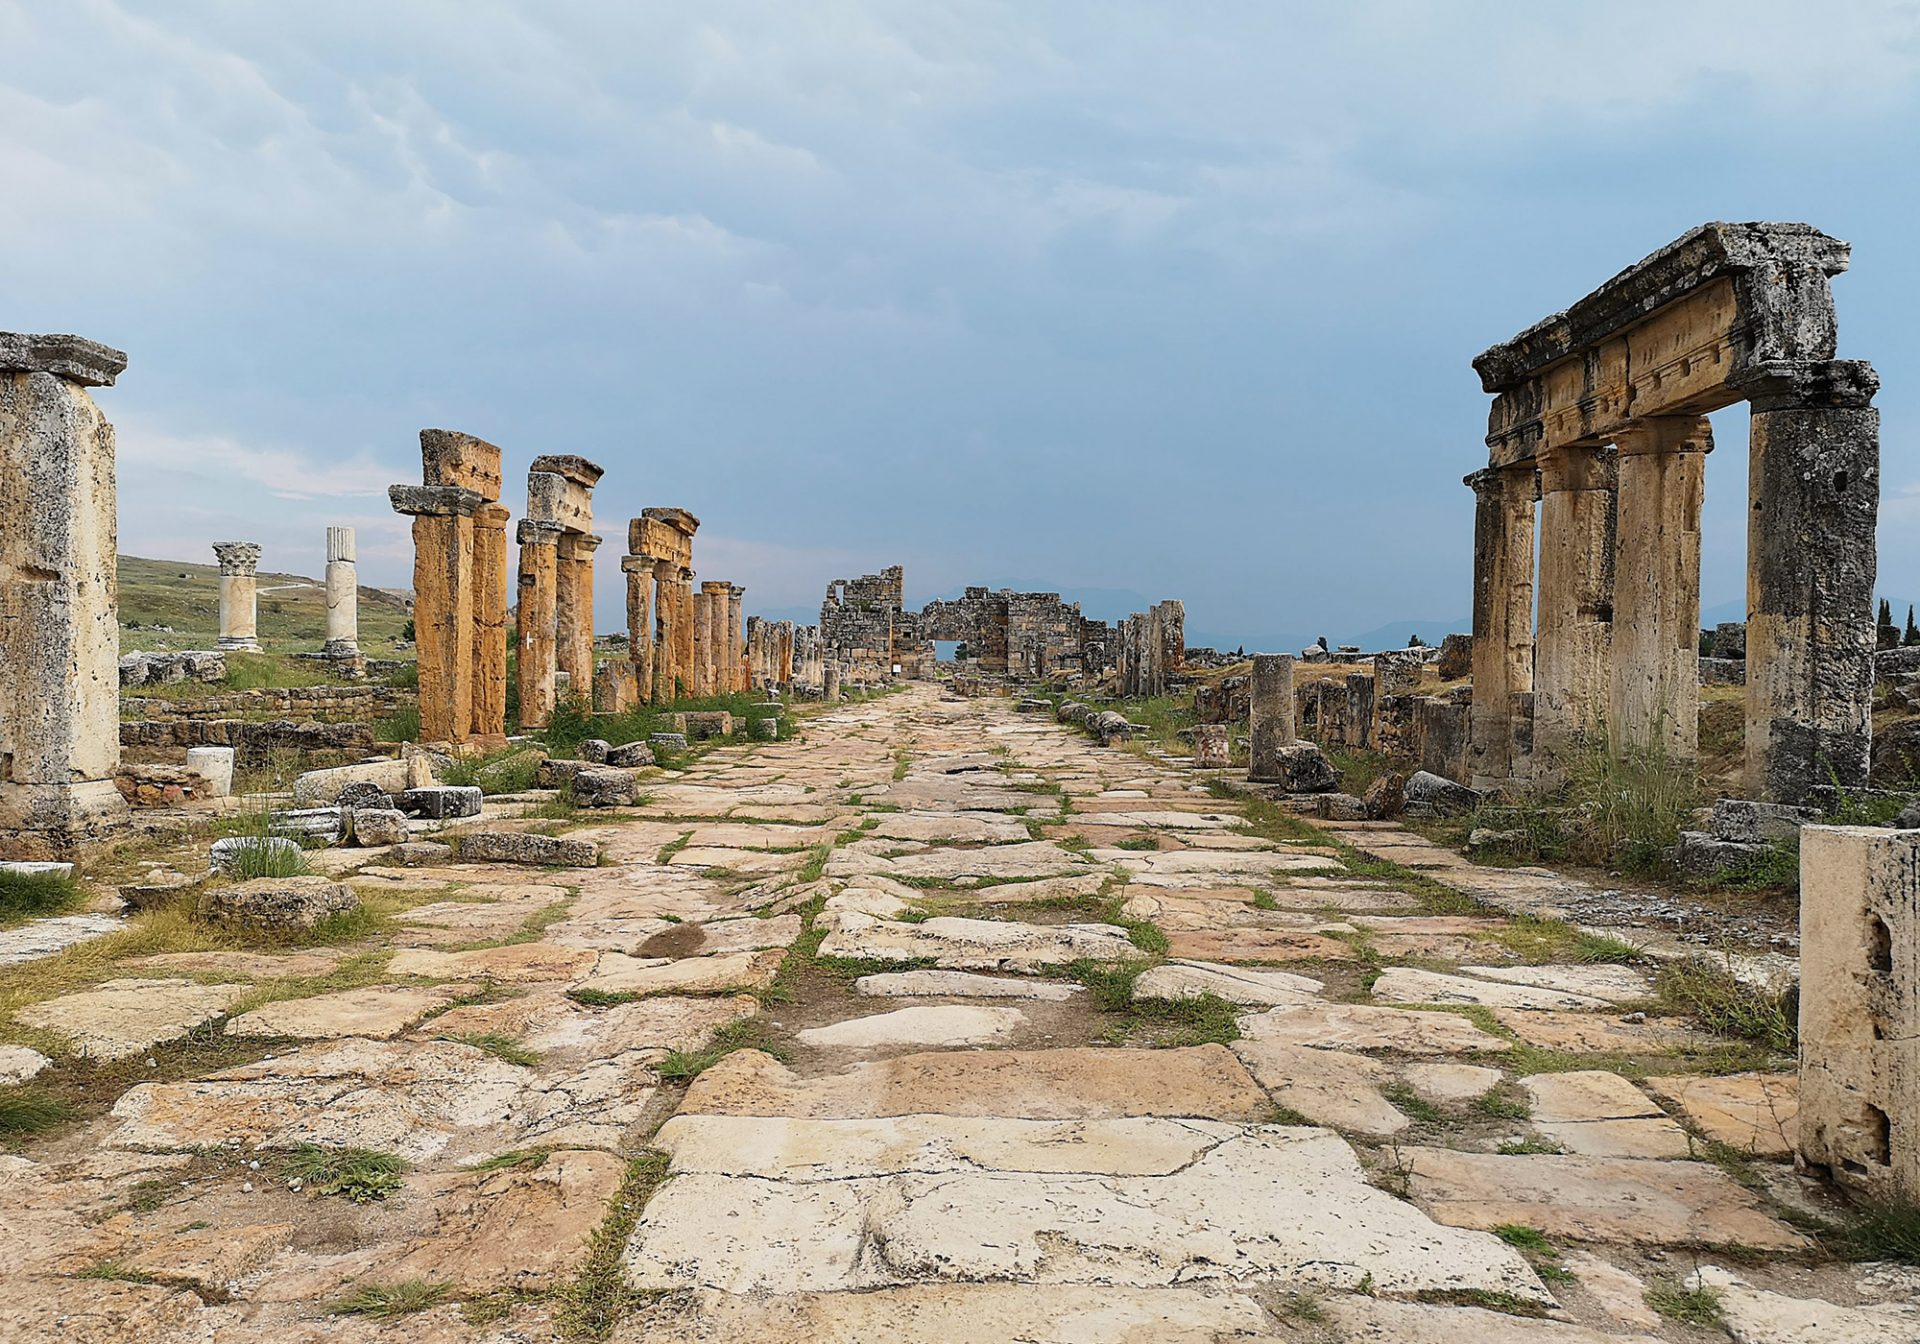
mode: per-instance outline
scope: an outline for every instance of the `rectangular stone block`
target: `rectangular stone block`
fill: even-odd
[[[445,429],[423,429],[420,433],[423,467],[423,482],[429,486],[448,486],[473,491],[485,502],[499,501],[502,485],[501,448],[469,434]]]
[[[1920,1201],[1920,831],[1812,826],[1801,831],[1800,1153],[1808,1163],[1827,1169],[1836,1182],[1878,1200]]]

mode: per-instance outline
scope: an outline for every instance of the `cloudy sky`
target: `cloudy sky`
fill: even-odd
[[[1399,618],[1448,621],[1468,611],[1471,500],[1459,477],[1483,461],[1484,406],[1470,358],[1705,219],[1805,219],[1854,244],[1854,271],[1837,282],[1843,355],[1872,359],[1884,378],[1883,590],[1920,598],[1920,177],[1920,5],[1866,0],[1558,4],[1391,0],[1320,4],[784,0],[333,0],[321,6],[234,0],[0,0],[0,328],[77,332],[127,350],[131,368],[100,400],[120,428],[122,550],[206,561],[211,539],[258,538],[271,568],[317,573],[326,523],[356,524],[366,582],[407,583],[411,550],[383,487],[418,478],[417,429],[454,426],[503,444],[515,512],[526,462],[540,452],[581,452],[608,468],[595,504],[611,535],[642,506],[680,504],[700,515],[699,571],[747,584],[749,611],[814,604],[828,579],[904,562],[912,601],[967,582],[1126,589],[1187,600],[1190,629],[1233,642],[1308,630],[1344,636]],[[1744,418],[1727,412],[1709,470],[1705,602],[1743,594]],[[620,623],[616,566],[601,566],[602,627]]]

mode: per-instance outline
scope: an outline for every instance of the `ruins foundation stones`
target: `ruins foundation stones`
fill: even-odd
[[[114,431],[87,390],[112,384],[127,365],[125,354],[76,336],[0,333],[0,540],[0,770],[0,845],[11,858],[46,859],[69,854],[125,822],[127,805],[112,781],[119,761],[117,546]]]

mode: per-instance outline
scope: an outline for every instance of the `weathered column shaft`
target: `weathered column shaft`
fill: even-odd
[[[469,727],[473,736],[504,741],[506,701],[508,584],[506,530],[510,510],[497,503],[485,503],[474,514],[472,574],[473,601],[471,713]]]
[[[357,653],[357,575],[355,533],[353,527],[334,526],[327,528],[325,584],[326,600],[325,653],[341,657]]]
[[[600,538],[590,533],[566,532],[558,542],[556,558],[556,667],[569,673],[575,696],[583,696],[591,685],[594,664],[593,557]]]
[[[667,564],[657,569],[658,638],[656,642],[656,701],[666,702],[686,698],[693,693],[692,670],[692,591],[690,579],[677,567]]]
[[[127,805],[111,781],[119,763],[117,532],[114,431],[85,389],[110,384],[126,364],[125,355],[77,337],[0,334],[0,856],[44,860],[64,855],[126,820]]]
[[[1661,417],[1639,422],[1618,437],[1618,511],[1612,632],[1612,677],[1608,725],[1614,750],[1655,747],[1681,763],[1696,758],[1699,703],[1700,526],[1705,456],[1712,446],[1711,427],[1703,417]]]
[[[1521,766],[1515,751],[1515,718],[1534,683],[1533,599],[1536,480],[1531,463],[1523,468],[1478,471],[1465,479],[1476,495],[1469,766],[1475,788],[1497,787],[1512,780]]]
[[[1855,788],[1868,780],[1873,682],[1875,543],[1879,489],[1879,411],[1870,404],[1879,379],[1864,361],[1782,366],[1748,382],[1752,406],[1749,480],[1748,599],[1745,763],[1747,792],[1755,796],[1796,803],[1821,784]]]
[[[1293,659],[1290,655],[1254,655],[1249,689],[1250,755],[1249,778],[1255,781],[1280,779],[1279,755],[1296,741]]]
[[[697,699],[712,694],[713,648],[713,618],[714,593],[708,588],[692,594],[694,643],[693,694]]]
[[[1610,641],[1612,619],[1615,481],[1613,458],[1604,448],[1584,445],[1554,448],[1540,458],[1542,493],[1538,624],[1534,695],[1535,781],[1549,788],[1564,780],[1566,764],[1584,736],[1604,722],[1611,690]]]
[[[727,682],[729,692],[740,693],[748,689],[744,658],[742,627],[744,588],[734,585],[729,588],[726,611]]]
[[[684,694],[692,694],[695,676],[696,611],[694,601],[693,571],[683,570],[676,586],[676,600],[678,619],[675,645],[676,657],[676,674]]]
[[[519,720],[522,727],[541,727],[550,722],[556,699],[557,631],[558,531],[522,521],[518,537],[520,547],[517,613],[517,678],[519,690]]]
[[[416,514],[412,528],[416,553],[414,576],[414,620],[419,679],[421,738],[425,741],[465,741],[471,728],[473,595],[470,587],[474,530],[470,511]]]
[[[641,556],[627,555],[621,562],[626,581],[626,613],[628,625],[629,659],[634,663],[638,697],[641,704],[650,701],[654,695],[653,563]]]
[[[219,617],[219,648],[258,651],[257,626],[256,572],[261,552],[259,544],[247,542],[224,542],[213,544],[220,572],[218,607]]]

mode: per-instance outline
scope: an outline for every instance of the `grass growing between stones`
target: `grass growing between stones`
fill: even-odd
[[[347,1296],[335,1302],[329,1309],[335,1315],[361,1315],[383,1319],[416,1313],[442,1304],[451,1297],[453,1291],[449,1285],[416,1279],[392,1284],[370,1284],[360,1286]]]
[[[72,877],[59,873],[36,873],[0,872],[0,928],[10,927],[30,919],[64,913],[77,905],[80,894],[80,886]]]
[[[1623,938],[1584,931],[1565,921],[1523,914],[1516,916],[1489,936],[1525,960],[1538,963],[1555,962],[1573,962],[1583,964],[1637,964],[1646,959],[1643,950]]]
[[[315,1145],[298,1145],[279,1161],[277,1169],[282,1179],[300,1181],[305,1189],[322,1196],[338,1195],[353,1203],[364,1204],[382,1201],[399,1188],[410,1164],[396,1155],[361,1148],[326,1148]]]
[[[1869,1202],[1856,1206],[1843,1226],[1832,1239],[1848,1258],[1861,1261],[1892,1261],[1909,1265],[1920,1264],[1920,1206],[1888,1202]]]
[[[1646,1289],[1643,1295],[1646,1304],[1663,1317],[1679,1323],[1698,1326],[1713,1326],[1721,1321],[1721,1295],[1713,1289],[1702,1287],[1689,1289],[1677,1282],[1668,1281],[1653,1284]]]
[[[706,1047],[696,1050],[673,1050],[654,1066],[658,1077],[668,1081],[690,1081],[736,1050],[755,1049],[764,1051],[783,1063],[789,1062],[789,1054],[771,1039],[769,1025],[757,1016],[729,1022],[716,1031]]]
[[[36,1087],[17,1087],[0,1090],[0,1139],[7,1139],[39,1133],[56,1127],[73,1116],[73,1107],[57,1095]]]
[[[540,1061],[541,1055],[511,1037],[497,1033],[480,1033],[476,1034],[464,1034],[446,1038],[481,1050],[508,1063],[524,1067],[532,1067]]]
[[[621,1186],[612,1199],[608,1214],[590,1236],[587,1260],[580,1274],[560,1291],[556,1323],[565,1339],[590,1344],[607,1339],[624,1316],[658,1295],[627,1286],[622,1258],[634,1228],[649,1201],[668,1177],[670,1159],[663,1153],[651,1150],[630,1160]]]
[[[1703,957],[1663,964],[1656,978],[1656,991],[1664,1008],[1691,1017],[1716,1034],[1754,1042],[1782,1055],[1796,1054],[1798,1047],[1798,1013],[1797,990],[1776,992],[1738,980],[1728,968]]]
[[[444,785],[479,787],[484,795],[521,793],[533,787],[541,755],[537,749],[515,747],[483,755],[455,759],[439,774]]]
[[[1213,1044],[1227,1045],[1241,1038],[1237,1021],[1242,1009],[1211,994],[1179,999],[1131,999],[1121,1017],[1105,1034],[1113,1044],[1173,1048]]]

